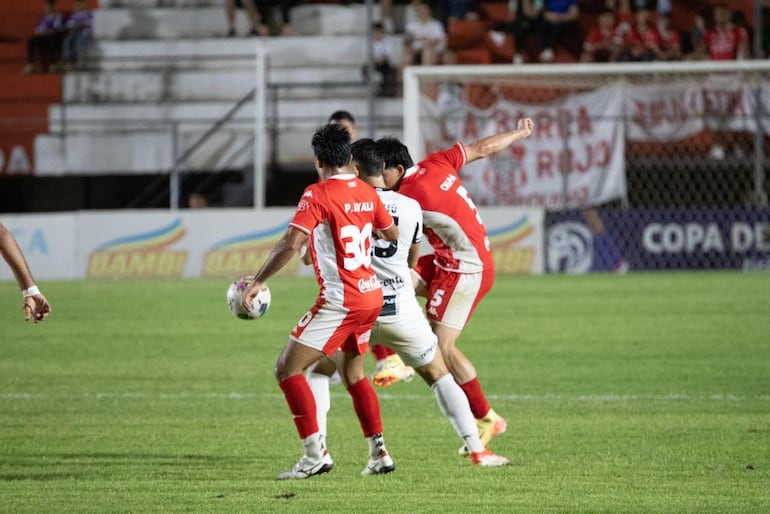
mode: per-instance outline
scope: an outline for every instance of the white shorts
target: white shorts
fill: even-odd
[[[371,340],[372,344],[381,344],[397,352],[405,364],[417,368],[428,364],[434,359],[437,346],[437,339],[416,298],[412,297],[400,302],[398,306],[398,314],[379,316],[372,330]]]

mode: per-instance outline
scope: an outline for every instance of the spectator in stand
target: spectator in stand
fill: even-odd
[[[80,63],[87,47],[92,40],[93,14],[87,7],[85,0],[76,0],[74,11],[67,20],[66,25],[66,33],[63,40],[62,53],[62,60],[64,68],[67,72]]]
[[[651,21],[651,12],[647,7],[637,10],[635,19],[635,23],[631,26],[624,24],[619,25],[618,32],[622,35],[623,47],[619,57],[620,61],[648,61],[655,60],[658,56],[660,52],[662,44],[661,37],[656,28]]]
[[[258,10],[255,0],[226,0],[225,6],[228,29],[227,36],[232,37],[236,36],[235,23],[235,12],[236,8],[242,8],[246,10],[252,28],[249,35],[254,36],[265,36],[269,35],[269,28],[264,21],[266,12],[263,5],[267,2],[260,2],[260,6]]]
[[[539,55],[540,62],[552,62],[555,56],[554,51],[557,45],[568,36],[573,36],[579,34],[580,30],[578,21],[579,15],[577,0],[546,0],[541,31],[543,43],[543,49]]]
[[[442,24],[432,16],[430,7],[423,3],[417,3],[414,7],[416,16],[416,20],[408,23],[406,27],[406,36],[402,66],[408,66],[414,64],[432,65],[440,63],[446,46],[446,33]]]
[[[56,0],[45,0],[44,5],[44,13],[34,30],[34,34],[28,39],[27,52],[27,64],[25,68],[25,73],[31,73],[43,71],[54,72],[58,70],[61,57],[62,42],[64,25],[64,19],[62,14],[56,11]]]
[[[697,53],[699,57],[714,60],[731,60],[748,58],[748,33],[745,28],[735,25],[731,20],[731,11],[723,4],[715,6],[713,14],[714,27],[705,32],[703,39]]]
[[[604,6],[605,8],[610,10],[615,14],[616,24],[620,25],[621,24],[626,23],[630,25],[634,23],[634,14],[631,8],[630,0],[606,0]]]
[[[479,19],[480,17],[478,10],[478,2],[474,0],[446,0],[447,18],[450,19],[464,20]]]
[[[680,40],[679,34],[671,28],[672,23],[671,14],[658,14],[657,25],[661,40],[661,47],[658,55],[658,59],[663,60],[679,60],[682,56]]]
[[[497,25],[494,29],[514,34],[514,49],[513,64],[521,64],[525,62],[524,54],[527,52],[527,40],[533,33],[537,33],[542,22],[543,8],[542,0],[510,0],[508,5],[509,11],[510,21],[503,22]]]
[[[614,12],[608,8],[604,8],[597,17],[596,24],[591,27],[583,43],[583,51],[581,57],[581,62],[613,62],[617,60],[621,47],[621,41],[617,34],[617,26]]]
[[[381,76],[381,80],[377,95],[383,97],[391,97],[396,96],[396,90],[397,70],[392,63],[392,57],[390,53],[390,48],[385,38],[384,25],[378,21],[373,24],[373,46],[372,50],[373,54],[374,68]],[[368,72],[368,65],[364,64],[364,71],[365,77]]]

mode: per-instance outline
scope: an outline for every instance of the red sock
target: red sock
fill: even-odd
[[[490,407],[480,385],[477,377],[465,383],[460,385],[467,397],[473,414],[476,419],[482,418],[489,412]]]
[[[364,378],[347,388],[352,399],[354,408],[358,417],[364,436],[369,437],[382,433],[383,430],[378,398],[371,384],[368,379]]]
[[[280,382],[279,385],[284,394],[285,398],[294,417],[294,422],[297,428],[300,438],[303,439],[317,432],[318,428],[316,416],[316,404],[310,388],[303,374],[298,374],[289,377]]]
[[[383,345],[376,344],[371,346],[371,350],[377,361],[383,360],[392,355],[396,354],[396,352],[387,347]]]

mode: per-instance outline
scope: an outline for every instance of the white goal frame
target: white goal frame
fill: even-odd
[[[404,95],[403,108],[404,142],[416,163],[424,157],[424,144],[420,130],[420,86],[424,81],[437,82],[442,81],[468,83],[480,83],[503,80],[507,77],[525,78],[529,77],[568,78],[610,78],[631,81],[635,78],[657,74],[673,76],[679,75],[685,76],[732,73],[770,73],[770,60],[745,60],[741,61],[692,61],[629,63],[534,64],[530,65],[462,65],[440,66],[410,66],[405,69],[403,81]],[[764,162],[763,139],[761,131],[757,131],[755,139],[754,172],[756,191],[761,192],[764,180]],[[767,196],[758,200],[767,206]],[[764,106],[764,114],[770,111],[770,106]],[[762,116],[761,101],[758,116]]]

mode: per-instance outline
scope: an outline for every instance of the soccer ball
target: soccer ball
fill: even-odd
[[[227,302],[229,310],[238,318],[247,320],[260,318],[268,311],[271,300],[271,293],[266,283],[262,289],[253,300],[253,309],[249,312],[243,304],[243,294],[253,282],[253,276],[247,276],[236,280],[229,285],[227,292]]]

